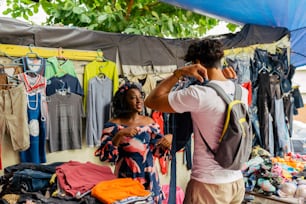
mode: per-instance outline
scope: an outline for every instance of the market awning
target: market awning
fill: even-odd
[[[253,1],[247,0],[237,0],[233,1],[219,0],[215,1],[205,0],[161,0],[164,2],[201,14],[222,20],[238,24],[251,24],[276,27],[285,27],[291,32],[291,63],[297,67],[306,65],[306,17],[305,13],[306,5],[306,1],[302,0],[279,0],[275,1],[267,0],[257,0]]]

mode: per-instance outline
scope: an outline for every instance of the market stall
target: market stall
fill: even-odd
[[[79,28],[34,26],[15,20],[4,18],[0,18],[1,29],[0,34],[0,43],[1,63],[4,68],[20,67],[22,73],[25,69],[25,59],[28,55],[47,61],[46,70],[50,67],[55,67],[63,62],[72,65],[63,71],[63,67],[59,66],[60,74],[56,73],[57,77],[61,77],[67,72],[71,73],[78,81],[77,85],[83,89],[75,89],[79,95],[77,99],[78,103],[76,110],[80,110],[79,104],[84,103],[84,96],[87,92],[88,73],[87,68],[94,67],[94,75],[99,76],[102,66],[111,71],[111,75],[107,75],[112,81],[114,91],[123,77],[130,80],[143,81],[144,87],[149,87],[143,91],[150,92],[156,83],[170,74],[176,69],[184,64],[182,57],[188,47],[195,39],[168,39],[146,36],[119,34],[91,31]],[[248,76],[238,78],[236,82],[242,84],[250,90],[249,103],[254,117],[253,125],[256,130],[254,144],[268,150],[272,157],[284,157],[290,150],[290,136],[292,129],[292,117],[299,105],[293,103],[291,99],[298,90],[291,86],[291,79],[295,69],[290,63],[290,36],[287,29],[247,24],[239,33],[211,37],[220,39],[225,47],[224,67],[233,67],[238,76]],[[95,138],[88,138],[86,125],[79,125],[77,144],[59,148],[56,143],[49,143],[50,147],[47,151],[43,150],[46,155],[39,163],[62,161],[62,158],[81,158],[85,161],[91,160],[97,163],[101,162],[93,156]],[[10,148],[5,145],[2,150],[8,155],[13,152],[13,156],[3,158],[3,167],[19,163],[19,150]],[[179,180],[178,185],[185,187],[189,173],[182,168],[177,169],[187,177],[178,178],[172,177]],[[263,81],[275,86],[274,92],[264,90]],[[269,103],[268,110],[259,112],[258,103]],[[81,124],[81,110],[75,117],[77,123]],[[266,127],[273,129],[273,138],[265,131]],[[254,100],[258,93],[265,94],[261,97],[264,101]],[[262,119],[268,115],[274,120],[268,122]],[[287,104],[286,107],[275,108],[275,105]],[[54,73],[48,72],[47,78],[51,79]],[[164,183],[169,183],[169,175],[165,178]],[[184,167],[186,164],[176,164]],[[248,192],[253,193],[254,188]],[[150,82],[150,86],[144,86]],[[274,110],[280,110],[277,114]],[[258,114],[263,113],[267,115]]]

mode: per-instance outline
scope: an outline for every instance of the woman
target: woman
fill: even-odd
[[[101,138],[101,145],[95,154],[100,157],[101,161],[115,162],[115,173],[118,178],[130,177],[137,180],[144,185],[145,189],[150,190],[153,194],[155,203],[161,203],[162,199],[162,193],[156,168],[155,166],[154,157],[166,156],[171,145],[172,135],[161,135],[159,125],[151,118],[141,114],[144,107],[144,95],[138,85],[127,82],[118,89],[113,99],[113,118],[105,124]]]

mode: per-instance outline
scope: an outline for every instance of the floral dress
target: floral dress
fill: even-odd
[[[112,142],[112,137],[115,136],[118,131],[127,127],[128,126],[120,125],[110,122],[104,124],[103,133],[101,137],[101,146],[96,150],[95,155],[100,157],[101,161],[115,162],[115,173],[118,178],[123,178],[130,177],[142,183],[146,190],[150,190],[153,194],[155,202],[161,204],[163,196],[159,182],[159,178],[157,170],[155,166],[154,157],[166,156],[168,151],[163,151],[162,148],[156,148],[156,143],[164,136],[160,134],[160,129],[158,124],[154,123],[147,125],[137,127],[138,133],[133,137],[127,136],[122,138],[121,142],[118,146],[114,146]]]

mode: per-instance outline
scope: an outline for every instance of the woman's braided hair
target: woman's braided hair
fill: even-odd
[[[128,81],[119,87],[114,96],[112,102],[112,113],[113,117],[123,117],[128,114],[131,113],[131,110],[128,103],[127,102],[127,98],[126,100],[128,90],[132,89],[136,89],[140,91],[144,98],[144,92],[142,92],[142,89],[140,84],[136,83],[132,83]]]

